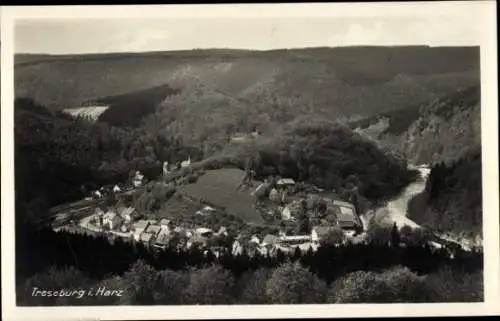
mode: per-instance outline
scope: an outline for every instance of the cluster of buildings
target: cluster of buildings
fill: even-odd
[[[278,212],[281,220],[286,221],[293,221],[297,219],[299,215],[304,214],[311,218],[323,218],[327,217],[334,218],[334,222],[330,222],[329,225],[334,225],[339,227],[344,230],[357,232],[363,230],[363,225],[361,220],[356,212],[355,206],[351,203],[340,200],[335,194],[326,192],[313,186],[298,186],[293,179],[286,178],[279,179],[274,183],[265,182],[259,185],[252,193],[252,195],[258,194],[260,190],[267,190],[268,201],[261,202],[262,206],[268,209],[268,215],[274,215]]]
[[[306,252],[310,250],[316,251],[321,243],[328,235],[336,230],[336,226],[316,226],[312,228],[311,233],[306,235],[287,235],[281,231],[279,235],[268,234],[261,239],[258,236],[254,235],[248,240],[244,240],[240,237],[236,238],[232,246],[232,254],[237,255],[242,254],[245,248],[250,256],[257,252],[263,255],[274,255],[278,249],[285,253],[295,252],[297,248],[302,252]],[[352,233],[344,233],[345,237],[336,239],[334,245],[339,245],[344,244],[349,240],[356,242],[357,240]]]
[[[221,227],[219,231],[214,231],[211,229],[203,227],[188,229],[174,225],[171,220],[164,218],[158,220],[150,219],[144,219],[133,207],[121,207],[105,212],[98,208],[94,214],[86,219],[84,226],[88,229],[101,232],[105,231],[119,236],[131,238],[137,242],[141,242],[146,245],[158,248],[165,248],[171,244],[171,240],[176,237],[175,246],[181,248],[189,248],[195,244],[201,247],[206,247],[213,236],[227,236],[227,231],[225,227]],[[216,210],[211,207],[206,206],[196,212],[199,215],[210,215]]]
[[[330,195],[312,186],[305,188],[289,178],[266,180],[251,193],[255,195],[265,190],[267,199],[263,207],[269,210],[269,214],[276,216],[283,221],[295,221],[305,214],[310,218],[320,218],[314,222],[324,222],[314,227],[308,235],[286,235],[283,230],[277,235],[268,234],[261,239],[255,235],[246,240],[240,236],[235,239],[230,250],[234,255],[242,253],[244,249],[251,252],[257,251],[264,255],[274,253],[278,248],[284,252],[294,251],[298,248],[303,251],[317,248],[324,237],[334,228],[342,230],[345,236],[352,237],[364,228],[353,204],[336,199]],[[165,248],[171,245],[182,248],[190,248],[193,244],[197,244],[202,248],[210,248],[214,245],[210,241],[214,236],[227,235],[227,231],[224,227],[217,232],[205,227],[188,229],[177,227],[169,220],[165,218],[157,220],[146,219],[132,207],[123,206],[104,211],[98,208],[93,216],[85,220],[86,227],[91,230],[107,232],[134,240],[156,248]],[[212,215],[217,211],[209,206],[205,206],[195,213],[202,216]],[[133,181],[134,187],[141,186],[144,178],[140,172],[136,172]],[[111,191],[118,192],[119,187],[115,186]],[[164,163],[164,169],[168,171],[168,163]],[[328,223],[323,219],[328,216]],[[189,158],[185,163],[191,163]],[[175,242],[171,242],[175,236]]]

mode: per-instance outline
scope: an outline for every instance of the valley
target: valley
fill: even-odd
[[[454,273],[471,276],[472,283],[458,286],[475,287],[482,267],[481,108],[477,47],[370,47],[314,48],[262,51],[214,49],[172,52],[72,55],[17,55],[15,61],[15,115],[16,250],[29,246],[37,255],[18,258],[22,271],[16,282],[27,288],[33,278],[42,278],[63,266],[73,266],[95,282],[121,282],[132,274],[141,276],[171,273],[192,277],[198,269],[222,269],[239,282],[245,282],[246,274],[267,269],[275,272],[291,262],[300,262],[313,277],[328,285],[358,273],[384,273],[388,269],[408,269],[407,274],[425,283],[425,300],[439,300],[440,272],[458,283]]]

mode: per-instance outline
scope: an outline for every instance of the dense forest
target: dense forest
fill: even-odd
[[[477,150],[467,154],[451,164],[439,163],[434,166],[430,173],[425,190],[422,195],[417,196],[410,204],[410,214],[414,220],[441,231],[448,232],[472,239],[476,237],[482,238],[482,217],[483,213],[482,206],[482,184],[481,151]]]
[[[431,170],[425,191],[409,203],[410,216],[420,224],[427,226],[445,233],[450,233],[456,237],[470,239],[482,239],[482,186],[481,141],[481,117],[480,86],[473,86],[460,89],[453,93],[430,102],[407,110],[390,112],[377,117],[364,119],[351,124],[355,131],[373,140],[381,147],[396,150],[412,163],[417,164],[421,163],[431,165]]]
[[[324,243],[317,252],[296,252],[288,254],[279,251],[276,256],[249,255],[245,253],[235,256],[228,252],[217,258],[212,252],[204,253],[196,247],[186,251],[167,250],[159,252],[147,249],[143,244],[124,242],[116,238],[112,244],[104,237],[78,235],[48,230],[25,230],[17,235],[23,248],[31,248],[32,256],[16,256],[17,274],[17,300],[20,305],[54,305],[167,304],[219,304],[320,303],[381,302],[482,301],[482,252],[457,252],[454,258],[450,260],[446,250],[432,250],[428,247],[417,244],[404,247],[395,247],[383,242],[375,242],[337,247]],[[34,286],[47,289],[68,288],[75,289],[105,287],[124,290],[123,297],[39,297],[31,295]]]
[[[243,144],[230,144],[226,139],[224,144],[214,148],[209,141],[203,148],[203,142],[186,142],[184,138],[165,135],[163,131],[155,132],[153,127],[130,129],[111,126],[100,122],[91,123],[81,119],[75,119],[61,113],[53,113],[29,99],[17,99],[15,103],[16,186],[19,215],[26,218],[36,216],[31,209],[44,208],[65,202],[79,199],[88,194],[95,186],[127,181],[134,170],[141,170],[150,180],[157,179],[162,172],[162,161],[174,163],[189,157],[201,158],[210,145],[213,149],[206,160],[192,167],[190,171],[218,166],[254,167],[259,176],[276,175],[289,176],[299,180],[309,181],[329,190],[334,189],[340,192],[353,184],[358,187],[360,196],[375,202],[394,195],[416,176],[407,170],[405,161],[378,150],[374,144],[346,127],[334,122],[318,120],[314,117],[301,118],[276,127],[275,133],[269,133]],[[46,187],[47,183],[52,187],[49,191]]]
[[[480,85],[473,86],[460,88],[451,94],[444,94],[439,98],[423,104],[418,104],[411,108],[403,110],[398,110],[352,122],[351,127],[371,138],[402,153],[413,164],[425,163],[431,165],[443,162],[449,163],[457,160],[480,146],[481,142],[481,96]]]
[[[209,89],[224,94],[229,101],[233,97],[250,101],[249,108],[269,101],[274,96],[282,109],[286,109],[297,117],[306,109],[332,118],[375,115],[387,111],[406,108],[417,103],[423,103],[444,93],[450,93],[460,87],[473,85],[479,81],[479,47],[434,48],[423,46],[403,47],[368,47],[316,48],[262,51],[230,50],[200,50],[173,52],[122,54],[55,56],[19,55],[15,57],[15,83],[16,97],[29,96],[53,110],[81,107],[82,103],[102,97],[116,96],[166,85],[188,92],[191,85],[197,82],[205,84]],[[72,81],[60,76],[71,74]],[[237,107],[229,113],[237,113]]]

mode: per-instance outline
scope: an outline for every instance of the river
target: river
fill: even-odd
[[[374,221],[383,226],[393,226],[394,222],[395,222],[400,230],[403,226],[408,226],[415,229],[420,227],[420,225],[408,218],[408,205],[411,199],[424,191],[427,179],[430,173],[430,168],[426,165],[415,166],[410,164],[409,169],[419,171],[419,176],[416,181],[410,184],[397,196],[391,200],[384,206],[372,211],[361,217],[364,225],[365,231],[369,228],[370,222]],[[435,233],[433,234],[444,241],[452,242],[460,245],[465,250],[471,250],[472,246],[481,247],[482,243],[479,241],[474,241],[463,237],[459,237],[450,233],[439,235]]]
[[[400,230],[404,226],[408,226],[412,228],[419,228],[420,226],[409,218],[407,217],[408,203],[413,197],[424,191],[427,178],[430,172],[430,168],[427,166],[416,166],[410,165],[408,169],[420,171],[417,180],[408,185],[399,195],[386,203],[386,205],[368,213],[362,217],[363,223],[366,231],[368,229],[371,221],[374,220],[379,224],[392,227],[395,222]]]

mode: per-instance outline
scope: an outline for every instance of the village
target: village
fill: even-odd
[[[262,182],[254,182],[254,172],[247,169],[239,185],[234,187],[240,193],[248,193],[255,199],[254,210],[260,214],[264,220],[264,224],[278,226],[273,233],[262,235],[256,234],[245,236],[240,233],[230,236],[226,227],[221,225],[219,229],[214,230],[206,226],[184,226],[167,217],[155,217],[148,213],[142,213],[133,207],[121,204],[105,207],[97,206],[91,214],[73,223],[82,231],[122,238],[134,242],[140,242],[149,247],[159,250],[168,248],[189,249],[194,246],[206,251],[209,250],[217,256],[228,251],[235,255],[245,252],[251,256],[257,252],[263,255],[274,255],[278,249],[284,252],[317,250],[322,240],[333,230],[342,231],[343,235],[338,242],[362,242],[363,224],[353,204],[337,198],[333,198],[331,194],[313,186],[289,178],[269,177]],[[138,170],[132,180],[132,186],[125,187],[117,185],[104,187],[91,193],[87,199],[100,199],[109,194],[116,194],[139,189],[144,185],[144,175]],[[208,204],[201,204],[194,215],[204,217],[215,215],[225,210]],[[191,159],[189,158],[180,164],[170,167],[166,161],[163,167],[164,176],[176,170],[191,166]],[[284,227],[296,224],[305,218],[310,226],[301,231],[294,231]]]

